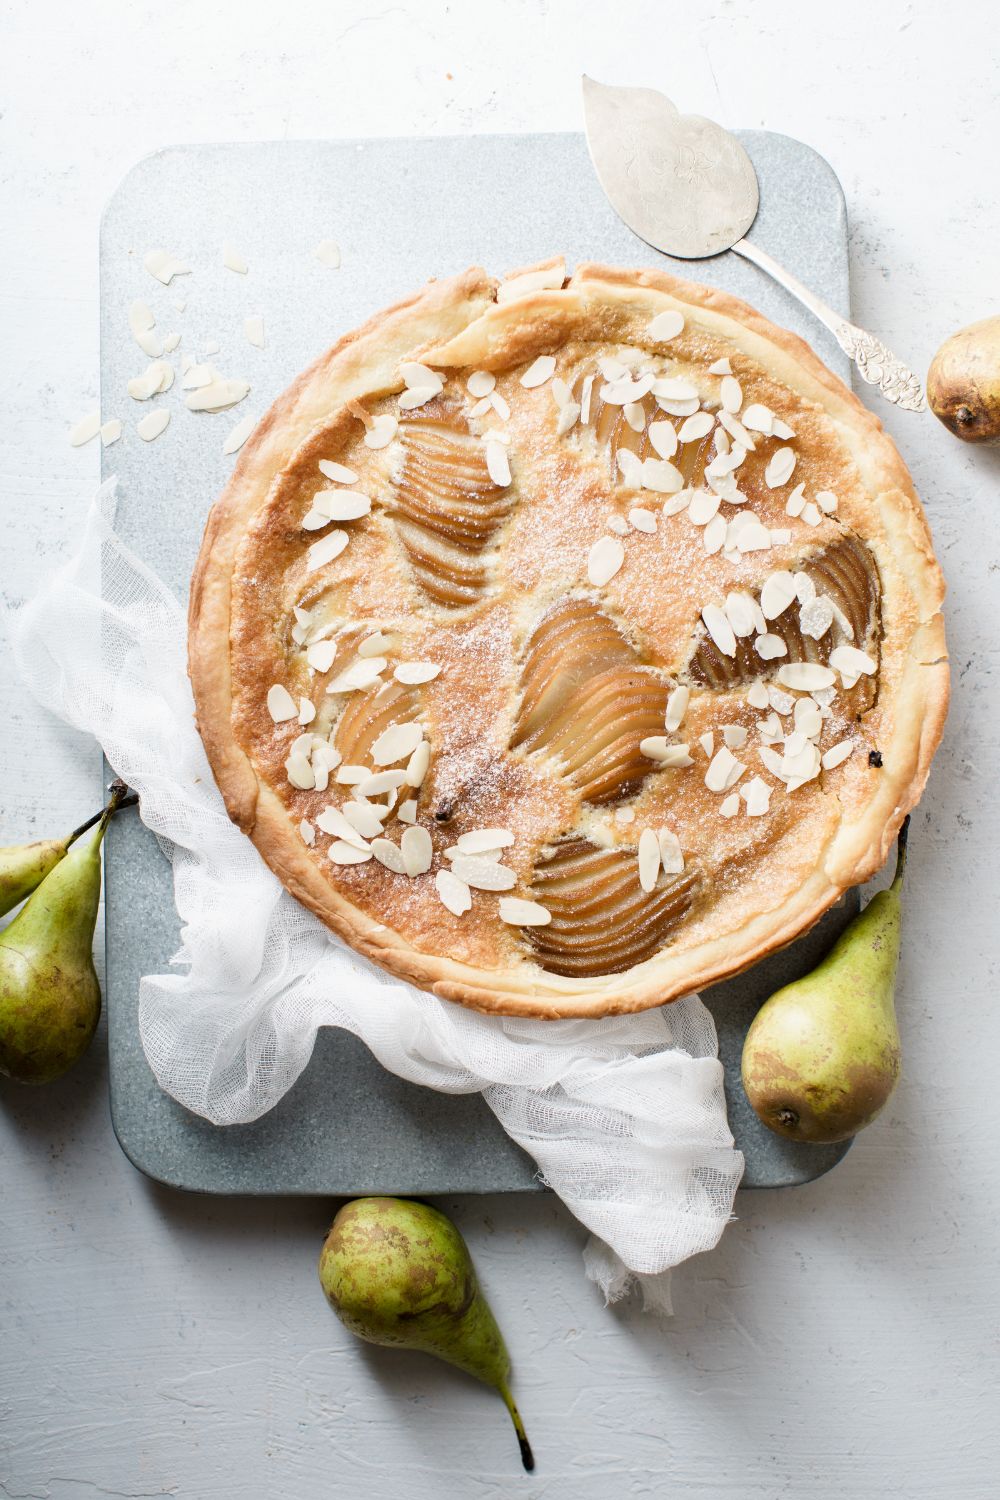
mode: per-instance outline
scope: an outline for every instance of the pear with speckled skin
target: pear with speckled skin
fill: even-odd
[[[339,1209],[320,1255],[319,1276],[325,1295],[348,1330],[369,1342],[425,1351],[461,1369],[498,1390],[513,1420],[525,1468],[531,1470],[534,1462],[521,1419],[509,1390],[510,1360],[501,1332],[481,1291],[467,1246],[451,1220],[428,1205],[407,1199],[374,1197],[355,1200]]]
[[[46,839],[20,845],[0,847],[0,917],[12,910],[27,898],[65,855],[72,844],[99,821],[103,813],[99,812],[63,839]]]
[[[884,1106],[896,1085],[900,1067],[900,1041],[894,1007],[894,992],[901,933],[901,890],[905,858],[907,820],[901,831],[895,878],[890,888],[875,895],[860,915],[849,924],[825,959],[814,970],[776,992],[759,1011],[748,1032],[743,1049],[742,1073],[745,1092],[758,1117],[774,1132],[805,1143],[826,1144],[843,1141],[871,1123]]]
[[[93,961],[93,937],[101,890],[101,844],[109,820],[123,798],[125,787],[119,788],[104,811],[94,837],[65,851],[39,882],[21,912],[0,935],[0,1073],[22,1083],[43,1084],[61,1076],[77,1062],[91,1042],[101,1011],[101,993]]]

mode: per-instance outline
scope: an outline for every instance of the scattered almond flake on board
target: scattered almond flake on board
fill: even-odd
[[[487,467],[490,477],[495,485],[502,488],[509,486],[512,478],[508,456],[506,449],[502,444],[495,441],[490,441],[485,444],[485,454]]]
[[[671,829],[661,828],[658,832],[657,837],[661,868],[666,875],[675,875],[683,873],[685,866],[684,856],[678,837]]]
[[[407,764],[406,771],[406,784],[415,789],[421,786],[428,770],[430,762],[431,751],[429,742],[425,740],[416,746]]]
[[[208,340],[203,347],[203,355],[207,357],[216,354],[220,352],[220,344],[214,340]]]
[[[173,305],[174,308],[177,312],[182,314],[186,310],[187,304],[187,298],[179,298],[174,300]]]
[[[689,768],[693,763],[688,744],[667,744],[664,737],[652,736],[640,742],[640,752],[656,762],[662,768]]]
[[[711,431],[714,424],[714,418],[710,412],[700,411],[683,421],[677,435],[680,443],[685,444],[702,439]]]
[[[739,810],[740,802],[739,792],[734,792],[726,796],[719,806],[718,811],[720,817],[730,819],[736,816]]]
[[[680,727],[686,712],[690,697],[690,689],[684,685],[673,688],[668,697],[665,716],[665,727],[668,732],[674,732]]]
[[[815,502],[821,511],[826,514],[831,514],[837,511],[838,503],[838,497],[831,491],[824,490],[816,492]]]
[[[311,574],[332,561],[342,553],[349,543],[349,534],[342,530],[335,530],[311,545],[307,551],[306,571]]]
[[[256,425],[256,420],[252,415],[242,418],[229,432],[223,444],[222,450],[224,455],[233,454],[241,448],[250,436]]]
[[[824,770],[832,770],[848,759],[853,754],[854,746],[850,740],[844,740],[826,749],[821,758],[821,763]]]
[[[175,351],[181,342],[181,335],[175,332],[168,335],[163,339],[163,349],[164,353],[171,353]]]
[[[515,840],[512,831],[501,828],[486,828],[468,831],[457,839],[457,851],[462,854],[479,854],[512,846]]]
[[[783,685],[794,690],[809,692],[834,685],[836,681],[836,674],[831,668],[818,663],[798,662],[785,664],[779,669],[778,678]]]
[[[692,524],[700,527],[706,525],[718,513],[721,502],[720,496],[712,491],[704,490],[694,490],[688,509],[688,517]]]
[[[236,273],[244,275],[248,273],[248,265],[239,251],[229,242],[224,242],[221,254],[222,266]]]
[[[68,438],[71,445],[75,447],[80,446],[92,440],[101,431],[101,416],[99,411],[94,411],[78,421],[69,429]]]
[[[215,412],[229,408],[243,400],[249,392],[251,386],[245,379],[216,377],[208,384],[190,392],[184,398],[188,410]]]
[[[649,337],[656,342],[667,342],[677,337],[683,331],[685,324],[684,316],[679,310],[669,309],[661,312],[655,316],[647,327],[646,332]]]
[[[338,484],[355,484],[359,477],[357,471],[335,461],[321,459],[318,463],[319,470],[325,477]]]
[[[660,855],[659,844],[656,832],[649,828],[645,828],[639,838],[637,855],[640,886],[644,892],[649,893],[655,888],[660,871]]]
[[[341,265],[341,252],[338,243],[331,239],[327,239],[320,242],[313,250],[313,257],[326,267],[330,269],[339,269]]]
[[[776,450],[770,459],[765,470],[764,478],[768,487],[773,489],[784,485],[791,477],[796,465],[797,457],[795,451],[787,447],[783,447]]]
[[[154,277],[164,285],[169,285],[173,276],[191,273],[191,267],[167,251],[160,249],[154,249],[146,253],[143,259],[144,268]]]
[[[748,734],[746,727],[739,725],[723,725],[722,729],[724,744],[731,749],[742,748],[746,742]]]
[[[496,387],[496,375],[482,369],[471,372],[466,382],[467,389],[470,395],[477,399],[487,396]]]
[[[772,633],[766,633],[755,637],[754,648],[758,656],[765,661],[773,660],[787,655],[787,644],[782,636]]]
[[[628,521],[635,530],[648,534],[654,534],[657,529],[657,522],[655,514],[651,511],[642,507],[634,507],[628,513]]]
[[[152,312],[146,303],[140,300],[135,300],[130,305],[128,317],[130,330],[135,340],[151,360],[162,356],[162,342],[155,332],[155,320]]]
[[[453,873],[473,889],[492,891],[510,890],[518,881],[515,871],[500,863],[478,856],[459,854],[452,862]]]
[[[280,684],[274,684],[269,690],[267,696],[267,707],[271,717],[276,724],[297,718],[298,709],[294,699],[285,687]]]
[[[747,702],[752,706],[762,710],[768,708],[769,698],[766,686],[760,682],[753,682],[750,687],[747,694]]]
[[[655,452],[661,459],[668,460],[675,456],[678,446],[678,440],[677,431],[672,422],[665,419],[660,419],[650,424],[647,433],[650,444]]]
[[[102,446],[107,447],[119,440],[122,434],[122,422],[116,418],[112,418],[103,423],[100,428],[100,434]]]
[[[747,817],[763,817],[769,812],[769,805],[772,788],[759,777],[755,775],[741,790],[741,794],[745,802]]]
[[[718,793],[730,790],[746,771],[746,766],[735,758],[729,749],[723,746],[715,754],[706,772],[705,783],[708,790]]]
[[[397,681],[407,685],[419,685],[434,680],[439,674],[441,670],[440,664],[424,661],[409,661],[400,663],[395,669],[393,674]]]
[[[736,653],[736,637],[722,608],[715,604],[710,604],[705,606],[701,613],[702,620],[709,635],[719,650],[727,657],[734,657]]]
[[[556,360],[554,356],[545,354],[538,356],[520,377],[520,383],[524,388],[529,389],[540,386],[550,379],[556,369]]]
[[[502,281],[497,289],[496,302],[501,305],[539,290],[554,290],[562,288],[566,273],[564,263],[560,260],[555,265],[521,273]]]
[[[244,334],[250,344],[255,347],[263,348],[265,344],[264,325],[263,317],[259,315],[252,315],[244,318],[243,325]]]
[[[441,902],[454,916],[460,916],[470,909],[472,902],[470,887],[449,869],[441,869],[435,873],[435,886]]]
[[[137,423],[136,430],[142,440],[148,442],[153,441],[161,435],[169,424],[170,418],[170,412],[165,409],[157,409],[148,413]]]
[[[602,536],[592,546],[588,554],[587,569],[589,582],[595,587],[603,587],[618,573],[624,562],[624,549],[620,540],[611,536]]]
[[[731,363],[729,357],[723,357],[708,367],[708,373],[717,376],[732,375]]]
[[[337,841],[331,845],[328,851],[328,857],[333,864],[340,865],[358,865],[369,861],[373,858],[372,850],[368,848],[362,850],[344,841]]]
[[[767,406],[754,402],[741,413],[741,419],[744,426],[751,431],[757,431],[765,435],[771,435],[774,424],[774,414]]]
[[[423,739],[423,728],[417,723],[401,723],[389,727],[378,736],[372,745],[370,754],[374,764],[378,766],[387,766],[409,758]]]
[[[793,574],[786,570],[776,570],[766,578],[760,593],[760,606],[766,620],[773,620],[783,613],[796,599],[796,586]]]
[[[172,384],[173,372],[169,362],[161,360],[156,360],[149,364],[144,372],[129,379],[126,386],[127,392],[132,399],[139,401],[145,401],[161,391],[166,371]]]

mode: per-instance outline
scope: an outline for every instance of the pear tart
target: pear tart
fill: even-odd
[[[191,594],[190,663],[199,726],[228,810],[291,892],[352,946],[398,976],[478,1009],[542,1017],[601,1015],[657,1005],[742,968],[804,931],[848,888],[875,873],[925,782],[949,696],[940,573],[910,476],[882,427],[801,341],[730,296],[656,272],[582,266],[570,279],[556,260],[496,282],[477,269],[430,286],[341,340],[280,398],[256,429],[208,523]]]

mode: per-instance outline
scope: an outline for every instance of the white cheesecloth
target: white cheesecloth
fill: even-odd
[[[479,1015],[397,981],[346,947],[289,895],[227,816],[195,727],[186,664],[186,619],[178,600],[114,534],[115,484],[109,480],[94,499],[79,552],[10,623],[15,658],[26,683],[40,701],[67,722],[96,736],[113,768],[141,797],[141,816],[171,857],[182,944],[171,973],[147,975],[140,985],[139,1022],[143,1046],[159,1085],[184,1106],[220,1126],[254,1120],[274,1106],[308,1063],[319,1026],[343,1027],[362,1039],[385,1068],[413,1082],[452,1093],[480,1091],[505,1130],[531,1155],[544,1179],[593,1236],[584,1253],[587,1272],[613,1300],[639,1279],[649,1307],[669,1309],[668,1268],[716,1244],[729,1217],[744,1164],[727,1124],[714,1021],[696,995],[642,1014],[591,1021],[544,1022]]]

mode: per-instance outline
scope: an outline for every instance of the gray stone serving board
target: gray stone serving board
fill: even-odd
[[[805,337],[831,367],[849,379],[849,365],[830,335],[775,283],[729,253],[700,264],[670,261],[640,241],[617,219],[596,182],[582,135],[554,134],[185,146],[167,148],[140,162],[123,181],[107,208],[101,232],[102,413],[124,418],[126,434],[103,454],[104,473],[119,476],[119,529],[126,542],[184,599],[205,519],[234,462],[220,452],[225,434],[245,412],[259,416],[296,374],[340,334],[428,279],[480,262],[496,273],[560,252],[576,261],[661,266],[734,292]],[[142,974],[162,971],[180,945],[169,866],[153,837],[131,812],[112,823],[106,845],[107,978],[113,1123],[123,1150],[141,1171],[172,1186],[219,1193],[356,1195],[371,1192],[431,1194],[539,1189],[533,1163],[502,1131],[480,1096],[443,1096],[387,1075],[353,1035],[321,1031],[310,1065],[275,1110],[253,1125],[220,1129],[189,1113],[158,1089],[141,1048],[137,1027],[138,984]],[[824,160],[800,142],[770,132],[739,133],[759,173],[761,206],[752,237],[838,310],[849,312],[846,212],[840,183]],[[770,1187],[809,1182],[839,1161],[849,1145],[809,1149],[775,1138],[752,1116],[738,1080],[743,1036],[760,1002],[780,984],[813,966],[858,905],[854,893],[802,940],[704,996],[718,1024],[732,1129],[748,1163],[743,1186]],[[199,353],[210,339],[222,346],[213,359],[223,373],[249,378],[252,393],[235,412],[196,416],[183,409],[179,384],[152,404],[169,406],[172,423],[148,446],[133,431],[144,410],[125,395],[126,381],[147,363],[128,331],[127,308],[135,297],[150,303],[160,330],[182,332],[181,352]],[[162,288],[142,267],[143,254],[164,247],[192,264],[196,272]],[[325,269],[309,252],[327,237],[342,247],[342,269]],[[251,348],[243,334],[243,317],[258,313],[265,318],[266,348]],[[221,266],[221,243],[231,241],[250,263],[246,277]]]

